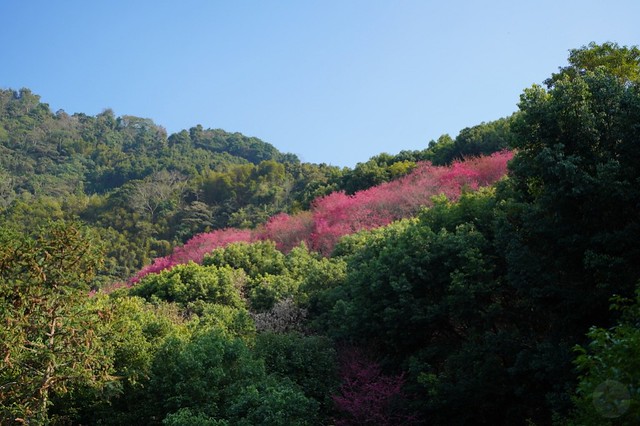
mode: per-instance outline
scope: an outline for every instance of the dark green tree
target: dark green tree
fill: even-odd
[[[528,89],[522,97],[518,128],[519,138],[515,144],[518,152],[512,163],[509,190],[502,192],[511,202],[506,204],[503,232],[504,250],[508,257],[510,280],[544,318],[556,318],[551,322],[564,337],[582,335],[591,324],[607,324],[609,297],[616,293],[630,296],[640,273],[637,259],[640,253],[637,243],[640,233],[635,206],[640,202],[638,162],[640,158],[637,123],[640,119],[640,92],[637,84],[622,81],[602,68],[573,79],[567,77],[557,82],[549,92],[539,87]]]
[[[638,83],[610,69],[605,61],[604,66],[559,75],[548,90],[538,86],[527,89],[521,97],[520,110],[513,127],[517,135],[513,145],[518,151],[510,166],[510,179],[503,183],[498,194],[500,208],[497,233],[499,250],[504,254],[507,265],[506,280],[516,293],[518,309],[514,318],[525,341],[512,372],[523,384],[522,391],[548,409],[534,416],[547,423],[550,411],[566,412],[570,405],[569,392],[576,378],[571,365],[573,345],[582,342],[589,326],[609,327],[615,323],[615,315],[609,311],[609,300],[615,293],[630,298],[640,275],[640,228],[637,218],[637,207],[640,202],[639,133],[637,124],[640,120],[640,91]],[[574,53],[573,58],[588,57],[612,46],[593,46]]]
[[[631,299],[614,298],[613,308],[622,312],[622,318],[617,325],[609,329],[593,327],[588,334],[589,340],[588,344],[576,348],[578,356],[575,362],[581,373],[575,397],[576,409],[569,424],[574,425],[630,425],[636,425],[640,417],[640,293],[637,292],[635,302],[630,305]]]
[[[337,358],[336,351],[331,340],[323,336],[306,336],[296,333],[274,333],[266,332],[258,335],[256,339],[255,351],[257,356],[264,360],[266,371],[270,374],[274,374],[280,377],[289,379],[298,385],[307,397],[312,398],[324,405],[324,411],[329,413],[331,405],[329,399],[330,394],[337,389],[338,383]]]

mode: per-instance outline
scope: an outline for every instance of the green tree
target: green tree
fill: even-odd
[[[311,398],[306,397],[297,386],[286,380],[279,380],[272,376],[268,377],[260,382],[249,384],[237,393],[236,397],[231,400],[227,409],[228,417],[231,421],[230,423],[240,426],[252,426],[258,424],[272,426],[308,426],[320,424],[318,418],[319,403]]]
[[[299,386],[306,396],[326,405],[324,410],[329,412],[329,395],[338,388],[337,354],[332,342],[325,336],[305,336],[298,333],[275,333],[267,332],[258,334],[256,339],[255,350],[256,355],[264,361],[267,373],[290,379]]]
[[[631,297],[639,277],[640,235],[636,207],[640,202],[640,170],[637,165],[640,158],[637,124],[640,120],[640,89],[637,82],[617,74],[605,65],[593,69],[585,68],[580,73],[559,75],[548,90],[538,86],[527,89],[521,97],[520,110],[513,125],[516,136],[513,145],[518,151],[510,165],[510,179],[502,183],[498,192],[497,243],[506,260],[506,281],[516,294],[517,306],[513,319],[518,326],[524,343],[518,351],[518,364],[511,370],[524,386],[519,392],[527,392],[530,399],[548,410],[546,414],[539,410],[535,417],[548,422],[551,410],[563,413],[571,407],[568,392],[576,379],[571,363],[573,345],[584,342],[584,335],[591,326],[611,327],[617,317],[608,310],[609,300],[614,294]]]
[[[6,172],[0,167],[0,212],[10,206],[13,201],[15,197],[14,184],[12,176]]]
[[[149,300],[159,300],[177,303],[185,308],[191,303],[198,301],[221,304],[238,308],[245,307],[240,295],[240,290],[245,280],[245,275],[243,271],[234,270],[228,267],[202,266],[191,262],[187,264],[177,265],[158,274],[150,274],[146,276],[130,291],[131,295],[139,296]]]
[[[574,78],[580,76],[584,76],[589,71],[593,72],[599,67],[605,68],[607,72],[623,81],[636,81],[640,80],[640,49],[636,46],[629,47],[625,46],[621,47],[616,43],[610,42],[606,42],[602,44],[591,42],[588,46],[584,46],[578,49],[571,49],[569,56],[569,66],[561,67],[559,72],[553,74],[551,78],[545,80],[545,84],[550,88],[565,77]]]
[[[518,152],[511,164],[511,178],[501,196],[511,201],[505,204],[502,239],[509,264],[510,280],[541,315],[565,336],[576,340],[592,324],[607,325],[609,316],[608,300],[615,293],[631,296],[640,271],[637,259],[640,253],[637,242],[640,235],[635,207],[640,201],[640,190],[638,186],[640,153],[636,123],[640,121],[640,91],[637,84],[622,81],[602,68],[579,77],[559,80],[549,92],[537,86],[526,90],[520,103],[521,112],[517,124],[519,137],[515,144]]]
[[[166,416],[163,421],[162,424],[166,426],[182,426],[186,425],[195,426],[228,426],[229,422],[224,419],[215,419],[210,417],[203,413],[195,411],[189,408],[184,408]]]
[[[0,329],[0,419],[4,422],[20,421],[26,423],[47,424],[52,395],[61,395],[80,385],[99,387],[109,380],[110,360],[106,357],[96,332],[101,320],[96,311],[89,306],[88,292],[99,264],[99,247],[86,230],[75,224],[52,222],[38,230],[34,236],[24,236],[4,229],[0,230],[0,321],[3,325]]]
[[[352,194],[358,191],[366,189],[380,184],[389,180],[386,169],[378,164],[374,159],[373,159],[363,163],[358,163],[353,171],[343,176],[343,187],[347,193]]]
[[[240,338],[252,343],[255,337],[256,329],[255,324],[247,310],[243,308],[239,308],[221,304],[193,302],[188,308],[191,311],[196,313],[198,317],[191,322],[196,332],[205,332],[213,330],[228,338]]]
[[[502,264],[493,244],[492,222],[495,199],[490,190],[477,194],[466,194],[458,205],[442,199],[417,219],[398,222],[387,227],[345,238],[336,251],[346,253],[347,274],[343,284],[325,292],[323,304],[328,307],[328,328],[330,335],[367,348],[382,359],[387,370],[396,374],[401,370],[407,371],[417,410],[436,424],[499,424],[521,419],[526,415],[521,406],[522,400],[514,394],[508,369],[513,362],[514,330],[506,319],[511,297],[501,278]],[[473,414],[461,408],[474,405]],[[316,322],[322,325],[323,319],[321,315]]]
[[[575,397],[576,410],[573,414],[570,425],[612,425],[636,425],[640,417],[640,292],[637,291],[635,304],[629,305],[629,300],[615,298],[614,308],[622,311],[622,319],[617,325],[609,329],[593,327],[588,333],[589,341],[588,345],[576,347],[578,355],[575,364],[581,372]]]
[[[160,419],[183,408],[188,408],[216,419],[224,419],[226,408],[230,398],[240,389],[252,382],[256,382],[264,378],[264,369],[261,363],[252,359],[250,352],[240,339],[227,339],[214,330],[206,333],[197,333],[191,339],[177,338],[168,339],[160,349],[154,361],[151,373],[151,380],[147,387],[147,402],[140,413],[148,412],[147,416],[139,418],[149,424],[154,423],[153,418]]]
[[[257,311],[262,312],[271,309],[277,301],[294,296],[298,291],[301,282],[286,274],[276,275],[265,274],[256,277],[249,280],[246,287],[246,294],[252,311]]]
[[[153,305],[137,297],[128,297],[120,289],[109,296],[98,293],[91,298],[93,306],[102,321],[96,332],[103,348],[112,363],[111,374],[115,380],[100,388],[86,386],[76,387],[73,391],[63,395],[57,395],[52,408],[52,415],[59,419],[64,419],[63,424],[101,424],[118,425],[135,423],[138,419],[140,406],[144,402],[153,364],[158,350],[169,338],[184,338],[190,335],[191,323],[187,324],[177,305],[164,303]]]
[[[270,241],[260,241],[252,243],[234,243],[214,250],[204,258],[203,265],[214,265],[218,267],[223,267],[227,266],[236,269],[241,269],[245,271],[248,276],[253,278],[266,275],[280,275],[286,272],[285,259],[285,255],[281,252],[277,250],[274,243]]]
[[[455,156],[455,143],[449,134],[444,134],[439,137],[437,141],[430,141],[428,146],[429,156],[434,164],[439,165],[449,164]]]

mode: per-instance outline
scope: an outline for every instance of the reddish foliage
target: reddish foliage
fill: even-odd
[[[350,348],[341,350],[340,359],[342,384],[337,395],[333,395],[332,398],[337,409],[344,417],[335,420],[336,424],[345,426],[354,425],[387,425],[408,424],[412,423],[412,417],[402,413],[396,405],[403,399],[402,388],[404,384],[404,374],[393,376],[382,375],[380,364],[367,359],[358,349]]]
[[[293,216],[283,213],[278,214],[270,218],[267,222],[257,233],[257,238],[261,240],[270,240],[276,243],[276,247],[283,252],[288,252],[302,242],[307,240],[313,229],[313,219],[310,212],[302,212]]]
[[[173,253],[166,257],[156,258],[152,264],[148,265],[139,271],[130,281],[132,285],[148,274],[153,273],[158,273],[179,264],[184,264],[190,261],[201,263],[205,255],[216,248],[224,246],[233,242],[249,242],[253,240],[251,231],[231,228],[206,233],[198,234],[192,238],[182,246],[174,248]]]
[[[463,189],[474,189],[494,182],[506,173],[506,163],[513,157],[511,152],[500,152],[487,157],[476,158],[462,162],[456,162],[448,167],[437,167],[427,163],[421,163],[409,174],[400,179],[361,191],[349,196],[342,192],[333,193],[315,200],[312,207],[312,226],[298,227],[296,233],[310,248],[326,255],[330,254],[340,237],[365,229],[369,229],[386,225],[396,220],[413,216],[424,206],[431,206],[433,196],[443,194],[453,201],[459,197]],[[295,217],[279,223],[279,229],[285,230],[287,223],[295,223]],[[310,231],[307,235],[303,235],[304,230]]]
[[[314,200],[311,211],[290,215],[283,213],[274,216],[261,228],[253,234],[249,230],[227,229],[196,235],[183,246],[175,248],[173,253],[166,257],[155,259],[153,263],[142,269],[129,283],[135,283],[148,273],[155,273],[189,261],[200,263],[205,254],[216,248],[237,241],[272,240],[281,251],[288,252],[303,241],[311,249],[329,256],[337,242],[342,236],[386,225],[393,221],[413,216],[424,206],[431,205],[433,196],[443,194],[451,200],[456,200],[464,189],[473,189],[493,183],[505,174],[507,162],[514,156],[511,152],[505,151],[485,157],[480,157],[454,163],[449,167],[433,166],[427,162],[421,163],[409,174],[399,179],[349,195],[342,192],[336,192]]]

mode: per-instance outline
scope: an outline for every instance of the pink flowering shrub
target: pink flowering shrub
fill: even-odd
[[[393,376],[383,375],[379,364],[366,358],[357,348],[346,348],[340,352],[340,373],[342,382],[337,394],[331,396],[337,411],[341,413],[341,418],[334,419],[336,424],[340,426],[363,425],[377,425],[382,426],[404,424],[412,424],[412,416],[402,413],[398,406],[403,398],[402,388],[405,382],[404,374]]]
[[[206,253],[233,242],[264,240],[274,241],[279,250],[286,252],[303,242],[311,249],[328,256],[342,236],[368,229],[384,226],[394,221],[413,216],[423,207],[432,205],[432,196],[443,194],[451,200],[456,200],[465,189],[474,189],[491,184],[506,174],[507,164],[514,154],[505,150],[489,156],[455,162],[450,166],[434,166],[427,162],[419,163],[412,172],[396,180],[348,195],[343,192],[335,192],[315,200],[310,211],[291,215],[281,213],[272,217],[256,232],[230,228],[197,235],[182,246],[175,248],[171,255],[155,259],[153,263],[143,268],[128,283],[133,284],[149,273],[155,273],[189,261],[200,263]]]
[[[386,225],[396,220],[413,216],[424,206],[431,206],[433,196],[443,194],[451,200],[457,199],[464,189],[476,189],[493,183],[506,173],[506,164],[512,157],[513,153],[505,151],[491,155],[454,163],[449,167],[433,166],[428,162],[421,163],[409,174],[399,179],[349,195],[342,192],[336,192],[317,199],[313,203],[311,211],[292,216],[284,214],[273,217],[259,233],[258,238],[274,240],[280,250],[287,251],[303,240],[310,249],[329,255],[337,242],[342,236],[369,229]]]
[[[481,186],[487,186],[497,181],[506,174],[506,163],[513,158],[513,152],[509,151],[500,151],[489,156],[473,158],[465,161],[465,163],[476,170],[478,174],[478,184]]]
[[[134,284],[147,275],[151,273],[158,273],[166,269],[169,269],[176,265],[188,263],[190,261],[197,263],[201,263],[205,255],[216,248],[225,246],[233,242],[249,242],[253,240],[251,231],[231,228],[217,230],[212,232],[199,234],[195,236],[182,246],[175,247],[171,254],[165,257],[157,258],[149,265],[140,270],[130,281],[130,284]]]
[[[303,241],[307,241],[314,227],[313,218],[310,212],[302,212],[292,216],[282,212],[270,218],[267,222],[257,233],[257,238],[261,240],[269,240],[275,242],[278,250],[286,253],[298,245]]]

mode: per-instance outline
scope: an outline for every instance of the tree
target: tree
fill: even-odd
[[[13,201],[15,197],[14,184],[12,176],[7,173],[0,167],[0,212],[10,206]]]
[[[4,229],[0,230],[0,338],[0,421],[40,424],[47,423],[52,394],[61,395],[80,385],[99,386],[109,380],[109,361],[104,354],[95,330],[100,322],[98,314],[88,306],[88,292],[99,264],[98,244],[78,225],[52,221],[45,227],[38,229],[34,236],[21,235]]]
[[[132,295],[140,296],[150,300],[162,300],[176,303],[185,308],[191,302],[200,301],[225,305],[240,308],[244,306],[240,293],[240,289],[246,278],[244,272],[235,270],[228,267],[202,266],[191,262],[186,264],[178,265],[169,270],[162,271],[158,274],[151,274],[144,277],[131,290]]]
[[[179,202],[185,186],[186,178],[179,173],[174,171],[171,172],[164,170],[154,174],[140,182],[136,183],[131,194],[130,202],[133,208],[139,211],[147,213],[152,221],[155,219],[156,213],[161,207],[167,207],[165,204],[172,200]]]
[[[282,333],[265,332],[257,335],[255,347],[256,356],[264,360],[267,373],[276,375],[280,377],[289,379],[298,385],[307,397],[312,398],[321,403],[328,403],[328,396],[338,387],[338,369],[336,352],[331,340],[323,336],[305,336],[296,332]]]
[[[258,241],[253,243],[241,242],[233,243],[221,248],[217,248],[205,256],[203,265],[214,265],[218,267],[228,267],[244,270],[247,275],[253,278],[268,275],[280,275],[284,273],[286,269],[285,262],[285,255],[276,249],[275,243],[268,241]]]
[[[513,125],[516,136],[513,143],[517,153],[510,164],[509,178],[498,190],[497,244],[506,261],[506,281],[515,294],[518,308],[512,320],[518,326],[524,343],[518,351],[518,365],[511,371],[523,386],[518,392],[524,393],[539,406],[549,408],[534,415],[541,421],[550,422],[549,411],[567,412],[571,402],[567,391],[577,379],[571,365],[573,346],[584,342],[584,335],[591,326],[611,327],[617,316],[609,311],[609,299],[616,294],[631,298],[640,274],[640,230],[637,219],[637,207],[640,202],[640,153],[638,123],[640,119],[640,86],[625,73],[620,74],[606,60],[599,66],[583,59],[625,56],[629,50],[592,45],[589,49],[574,52],[568,72],[557,76],[548,89],[537,86],[527,89],[521,97],[520,110]]]
[[[159,350],[152,366],[151,377],[145,397],[148,401],[140,415],[145,424],[153,424],[153,419],[160,419],[168,414],[176,412],[181,409],[188,408],[214,418],[224,418],[229,398],[241,388],[264,377],[264,368],[260,362],[253,360],[245,344],[239,339],[229,339],[214,330],[194,335],[191,339],[177,338],[169,338]]]
[[[382,369],[379,363],[367,359],[357,348],[343,348],[340,355],[340,373],[342,382],[337,394],[331,395],[340,416],[334,423],[341,426],[370,425],[388,426],[401,424],[406,425],[413,424],[415,420],[412,416],[402,412],[398,407],[403,398],[402,389],[405,381],[404,374],[389,376],[382,374]]]
[[[614,298],[613,309],[622,311],[622,319],[617,325],[609,329],[593,327],[588,333],[589,344],[575,348],[578,354],[575,363],[581,373],[574,399],[577,408],[572,417],[573,425],[636,425],[640,416],[640,289],[636,293],[635,304],[629,305],[630,299]]]
[[[299,387],[289,380],[266,374],[262,360],[253,358],[248,348],[242,340],[225,337],[215,330],[208,330],[202,333],[195,333],[191,339],[168,339],[160,349],[153,366],[151,380],[147,388],[147,404],[141,408],[139,419],[148,424],[157,424],[160,419],[165,418],[164,424],[186,424],[180,422],[195,422],[192,424],[283,425],[305,425],[316,424],[318,404],[315,400],[306,397]]]
[[[287,380],[279,380],[273,376],[267,376],[265,379],[249,384],[240,390],[228,404],[227,415],[232,424],[243,426],[263,425],[268,426],[308,426],[320,424],[318,412],[319,405],[317,401],[308,397],[293,383]]]
[[[640,50],[637,46],[627,47],[628,46],[620,47],[617,43],[607,42],[600,45],[592,41],[588,46],[584,46],[578,49],[571,49],[569,56],[569,66],[561,67],[559,72],[553,74],[551,78],[545,80],[545,84],[550,88],[557,82],[566,77],[573,78],[580,76],[584,76],[589,71],[593,72],[599,67],[605,68],[607,72],[623,81],[640,81]]]
[[[99,314],[102,321],[97,331],[104,351],[108,354],[112,367],[112,374],[117,379],[98,389],[87,386],[75,387],[72,392],[56,396],[49,416],[62,424],[87,424],[116,425],[133,424],[139,420],[139,414],[143,409],[152,367],[157,352],[166,340],[190,335],[191,327],[176,304],[163,303],[151,304],[140,298],[126,296],[121,292],[109,294],[91,294],[91,302]]]
[[[553,328],[564,328],[562,335],[573,338],[583,335],[591,324],[608,325],[608,300],[615,293],[631,296],[640,272],[637,259],[640,254],[636,207],[640,201],[640,170],[637,166],[640,159],[637,124],[640,120],[640,89],[637,83],[624,82],[603,68],[572,78],[566,76],[547,91],[537,85],[525,91],[520,104],[521,111],[517,123],[518,138],[515,143],[518,153],[511,164],[511,178],[501,196],[512,201],[506,205],[503,225],[505,250],[510,266],[510,280],[546,319],[555,318]]]

